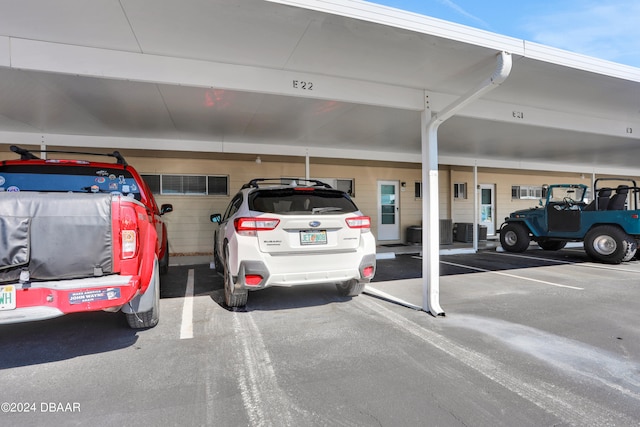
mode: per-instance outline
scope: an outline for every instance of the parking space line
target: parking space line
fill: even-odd
[[[579,267],[587,268],[604,269],[608,270],[629,272],[636,273],[640,273],[640,270],[637,270],[622,268],[621,267],[597,263],[587,262],[575,262],[560,260],[539,257],[535,257],[523,255],[504,253],[496,253],[497,255],[502,256],[508,256],[536,260],[553,262],[561,264],[568,264],[573,265]],[[486,252],[489,253],[494,253],[492,252]]]
[[[508,277],[525,280],[557,287],[572,289],[577,290],[584,290],[584,288],[577,287],[555,283],[537,279],[530,278],[502,272],[489,270],[460,264],[444,261],[440,261],[440,263],[482,272],[486,272]]]
[[[531,256],[527,255],[524,255],[509,253],[487,252],[487,253],[494,254],[501,256],[515,257],[518,258],[528,259],[540,261],[545,261],[552,262],[560,264],[576,264],[575,262],[548,258]]]
[[[180,335],[180,339],[189,339],[193,338],[193,308],[194,286],[194,269],[189,269],[182,313],[182,318]]]
[[[241,313],[233,312],[232,317],[232,325],[236,343],[238,348],[236,354],[244,361],[236,376],[240,392],[240,396],[251,426],[267,426],[278,425],[291,426],[295,425],[293,411],[300,413],[300,411],[289,398],[287,393],[280,387],[274,366],[257,323],[251,313]]]

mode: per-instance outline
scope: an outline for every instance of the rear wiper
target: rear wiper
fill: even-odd
[[[341,211],[344,209],[337,207],[320,207],[318,208],[313,208],[312,210],[312,214],[322,213],[331,212]]]

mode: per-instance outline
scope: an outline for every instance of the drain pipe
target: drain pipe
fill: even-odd
[[[310,179],[310,162],[309,151],[310,150],[306,149],[305,158],[305,179],[308,180]]]
[[[496,69],[492,75],[475,88],[462,96],[437,114],[430,117],[430,109],[426,106],[422,113],[422,171],[423,193],[422,209],[423,213],[423,233],[422,237],[423,245],[422,275],[423,279],[423,310],[428,312],[435,316],[445,316],[439,302],[439,229],[438,172],[438,149],[437,132],[440,125],[464,107],[500,85],[504,82],[511,72],[512,60],[510,53],[502,52],[498,55]]]

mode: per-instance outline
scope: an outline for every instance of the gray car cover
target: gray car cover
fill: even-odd
[[[21,271],[28,270],[31,281],[66,279],[94,276],[111,273],[113,266],[112,257],[111,194],[12,192],[0,192],[0,283],[18,281]]]

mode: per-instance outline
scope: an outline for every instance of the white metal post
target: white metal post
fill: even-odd
[[[477,164],[474,164],[473,169],[473,197],[474,209],[473,234],[472,232],[473,240],[473,248],[474,252],[478,252],[479,228],[479,223],[478,219],[479,215],[480,194],[480,188],[478,182],[478,169]]]
[[[422,199],[422,205],[423,225],[422,229],[423,257],[422,265],[423,279],[423,310],[428,312],[435,316],[444,316],[444,312],[440,306],[439,299],[439,239],[438,164],[438,146],[437,133],[439,125],[458,112],[462,108],[501,84],[510,75],[512,64],[511,54],[502,51],[498,56],[496,69],[491,76],[486,79],[478,86],[467,93],[435,115],[431,114],[428,98],[425,93],[425,105],[421,115],[421,149],[423,190]]]
[[[427,104],[421,115],[422,137],[422,201],[423,223],[422,229],[423,257],[422,273],[423,281],[423,310],[428,312],[435,316],[445,315],[439,303],[439,222],[438,160],[437,137],[437,126],[432,125],[431,112]]]

